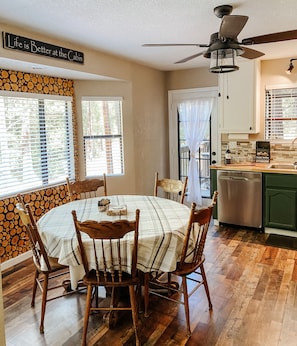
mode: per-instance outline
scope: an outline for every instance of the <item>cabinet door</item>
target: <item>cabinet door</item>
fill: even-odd
[[[282,188],[266,188],[265,197],[265,226],[275,228],[285,229],[297,231],[296,222],[296,201],[297,191],[289,190]]]
[[[255,133],[259,132],[259,120],[258,116],[259,98],[259,80],[258,76],[259,70],[259,66],[257,62],[248,61],[240,63],[239,70],[231,73],[221,74],[219,77],[219,86],[220,94],[219,101],[220,123],[220,131],[223,133]]]

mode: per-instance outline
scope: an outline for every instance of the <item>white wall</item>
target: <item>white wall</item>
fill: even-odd
[[[80,141],[82,144],[81,121],[81,96],[123,96],[123,120],[124,142],[124,176],[107,177],[108,190],[108,194],[153,194],[154,173],[157,169],[162,175],[169,172],[168,143],[168,129],[167,98],[164,79],[164,73],[142,66],[136,65],[132,68],[131,81],[116,81],[112,82],[100,81],[75,81],[75,87],[76,105],[78,117],[78,130],[80,134]],[[80,158],[80,169],[83,170],[83,148],[79,148]]]

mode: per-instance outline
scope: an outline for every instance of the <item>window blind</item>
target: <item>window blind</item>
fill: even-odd
[[[122,99],[118,97],[83,97],[82,102],[83,136],[84,140],[84,150],[86,177],[102,175],[104,173],[110,175],[123,174],[123,149],[122,126]]]
[[[269,140],[278,139],[286,139],[290,140],[296,137],[297,131],[297,87],[291,88],[282,88],[266,88],[265,107],[265,138]]]
[[[0,96],[0,195],[4,196],[48,186],[60,183],[65,181],[66,176],[74,177],[73,151],[72,128],[72,119],[71,98],[55,96],[26,94],[12,93],[8,95],[1,93]]]

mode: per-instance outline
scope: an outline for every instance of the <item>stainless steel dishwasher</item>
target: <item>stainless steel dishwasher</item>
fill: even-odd
[[[262,229],[262,173],[256,172],[228,171],[218,170],[218,221],[221,223],[257,228]]]

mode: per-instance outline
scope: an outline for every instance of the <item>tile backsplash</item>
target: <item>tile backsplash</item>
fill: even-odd
[[[255,141],[242,141],[238,140],[237,142],[232,141],[232,146],[230,141],[222,141],[221,146],[221,161],[223,164],[226,149],[228,145],[231,152],[231,157],[232,163],[255,162],[256,152],[256,145]],[[270,143],[270,162],[287,162],[292,163],[297,161],[297,140],[292,147],[292,143]]]

